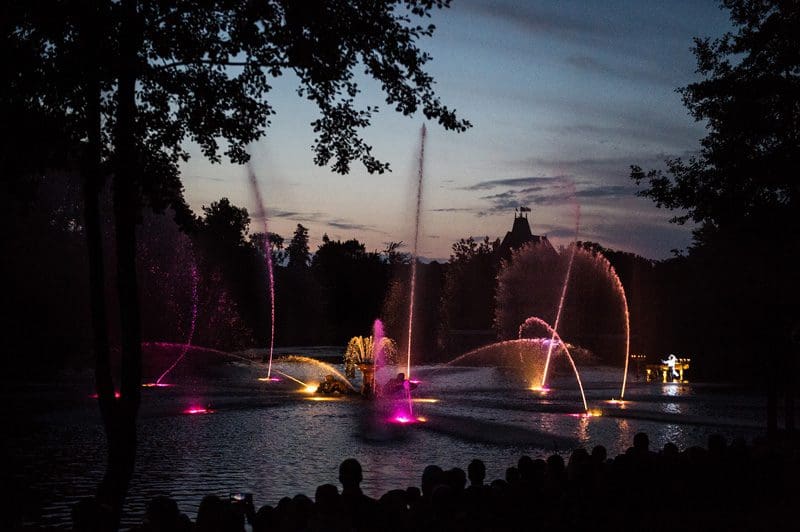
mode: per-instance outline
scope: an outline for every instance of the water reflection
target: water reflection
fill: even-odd
[[[494,421],[499,428],[524,429],[549,435],[576,438],[581,446],[605,445],[611,458],[626,450],[637,431],[648,432],[654,450],[671,440],[681,448],[704,443],[711,432],[750,438],[757,432],[739,428],[759,421],[761,404],[746,396],[718,396],[688,385],[632,384],[625,405],[607,404],[612,387],[605,372],[595,381],[590,370],[583,375],[594,400],[609,415],[593,418],[569,416],[581,411],[580,399],[574,391],[553,389],[544,400],[526,390],[513,388],[507,375],[489,368],[422,368],[416,373],[425,377],[423,399],[414,406],[431,421],[382,441],[369,441],[360,435],[363,417],[371,410],[358,398],[342,398],[335,401],[310,401],[287,384],[259,385],[253,371],[253,385],[239,377],[212,384],[149,390],[143,394],[137,467],[126,513],[126,526],[139,522],[145,502],[156,493],[171,493],[182,510],[193,517],[202,496],[213,493],[225,497],[234,492],[253,492],[258,504],[275,504],[281,497],[304,493],[312,496],[317,485],[337,482],[338,465],[345,457],[357,457],[364,468],[364,490],[374,497],[392,489],[418,485],[426,464],[465,468],[473,458],[481,458],[487,464],[487,479],[500,478],[522,453],[544,458],[555,450],[569,452],[554,442],[542,448],[516,444],[487,443],[464,432],[437,430],[436,416],[449,415],[465,420]],[[28,520],[44,525],[69,524],[69,505],[79,497],[91,494],[102,476],[105,442],[95,402],[85,398],[92,381],[75,383],[66,393],[70,400],[46,392],[26,395],[24,402],[4,392],[7,404],[19,403],[22,414],[9,440],[12,486],[24,486],[38,506]],[[214,406],[214,415],[188,416],[180,413],[190,403]],[[692,417],[692,424],[681,424],[679,419]],[[720,420],[735,420],[724,426]]]

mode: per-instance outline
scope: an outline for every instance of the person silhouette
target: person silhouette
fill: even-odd
[[[677,358],[674,354],[670,354],[666,360],[662,360],[662,363],[667,365],[669,369],[671,377],[674,379],[679,377],[679,374],[675,367],[677,362]]]
[[[348,529],[359,530],[373,530],[376,524],[378,504],[376,500],[369,497],[362,492],[360,484],[363,479],[362,467],[355,458],[348,458],[341,463],[339,469],[339,480],[342,486],[341,499],[345,522],[350,524]]]

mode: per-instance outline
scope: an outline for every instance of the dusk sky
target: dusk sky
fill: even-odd
[[[434,56],[427,69],[436,78],[439,98],[474,125],[465,133],[448,132],[433,122],[428,124],[419,256],[446,261],[454,242],[466,236],[500,238],[511,228],[515,206],[529,206],[532,232],[548,236],[556,246],[574,240],[577,220],[579,239],[657,259],[669,257],[673,248],[683,249],[690,242],[690,228],[666,223],[673,214],[656,208],[649,200],[636,197],[628,166],[635,163],[647,168],[661,166],[665,157],[695,152],[705,129],[688,115],[674,89],[697,79],[691,47],[694,36],[718,37],[730,28],[727,15],[713,0],[634,1],[500,1],[454,0],[452,8],[434,13],[435,35],[420,45]],[[363,136],[379,159],[391,163],[392,173],[371,175],[357,162],[346,177],[313,165],[311,121],[317,116],[314,106],[296,96],[294,78],[289,75],[275,81],[270,100],[277,112],[264,139],[250,148],[269,219],[269,229],[289,239],[298,222],[309,228],[312,252],[326,232],[333,239],[359,238],[370,250],[383,250],[389,241],[403,241],[408,252],[413,236],[414,198],[422,116],[404,117],[385,104]],[[211,165],[193,148],[193,159],[182,168],[187,200],[195,211],[224,196],[254,215],[256,210],[245,168],[231,164]],[[364,78],[361,106],[384,103],[378,85]],[[261,220],[253,220],[250,232],[262,230]]]

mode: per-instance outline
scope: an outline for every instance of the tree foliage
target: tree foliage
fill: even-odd
[[[797,210],[800,192],[797,169],[800,165],[800,34],[800,6],[795,2],[755,0],[726,0],[721,4],[730,11],[731,20],[736,29],[716,39],[696,38],[693,51],[697,60],[697,72],[703,79],[678,90],[685,105],[695,119],[707,123],[708,134],[702,139],[699,153],[686,160],[675,158],[667,160],[667,171],[651,170],[646,172],[637,166],[632,166],[631,176],[638,184],[645,182],[649,186],[639,194],[651,198],[658,206],[683,212],[672,219],[676,223],[694,222],[701,225],[695,236],[699,244],[719,231],[748,229],[780,218],[781,213]]]
[[[639,194],[652,199],[659,207],[680,211],[671,221],[697,223],[685,282],[700,288],[686,304],[699,318],[691,326],[700,330],[695,346],[708,359],[739,372],[747,371],[768,388],[768,428],[776,428],[776,393],[778,381],[789,399],[796,394],[796,343],[792,331],[800,330],[800,284],[797,280],[796,265],[800,257],[800,236],[795,227],[800,198],[800,5],[797,1],[769,0],[723,0],[720,5],[729,11],[734,30],[716,39],[696,38],[693,50],[700,80],[680,89],[684,104],[696,120],[705,122],[707,130],[697,154],[685,160],[677,157],[666,161],[666,171],[631,167],[631,179],[648,186]],[[747,319],[749,327],[740,326]]]
[[[99,403],[108,439],[109,467],[100,492],[115,514],[112,520],[117,527],[134,464],[141,375],[141,330],[136,271],[136,225],[146,204],[158,212],[170,207],[186,226],[193,220],[183,198],[178,164],[188,158],[187,144],[196,142],[207,159],[219,163],[223,155],[235,163],[247,161],[246,145],[262,137],[275,110],[269,102],[270,80],[290,71],[298,78],[298,94],[315,103],[321,114],[311,125],[317,135],[314,145],[315,161],[346,174],[352,161],[361,161],[370,172],[384,172],[389,166],[375,158],[359,134],[377,109],[358,107],[355,69],[362,64],[368,76],[379,82],[387,103],[403,114],[421,113],[450,130],[462,130],[470,126],[439,101],[433,90],[433,80],[423,69],[430,57],[418,48],[418,40],[433,34],[434,27],[417,22],[429,16],[431,10],[448,6],[448,0],[413,0],[355,3],[343,0],[320,2],[214,0],[206,2],[139,0],[65,2],[58,0],[35,2],[12,0],[3,7],[1,48],[10,82],[0,90],[1,131],[9,134],[9,124],[18,124],[22,141],[9,143],[0,158],[3,170],[11,169],[14,178],[42,170],[42,165],[19,162],[30,150],[12,151],[38,141],[33,123],[56,141],[46,165],[76,166],[79,160],[85,183],[85,212]],[[105,177],[113,175],[114,238],[121,352],[120,399],[115,399],[105,307],[101,233],[97,201]]]

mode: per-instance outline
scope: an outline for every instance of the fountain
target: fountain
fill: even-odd
[[[356,367],[362,374],[362,382],[361,395],[367,398],[372,398],[381,393],[376,384],[376,373],[386,363],[387,359],[393,361],[396,357],[396,343],[383,335],[383,323],[377,318],[373,325],[373,335],[369,337],[356,336],[352,338],[348,344],[344,357],[345,369],[345,375],[349,378],[355,377]]]
[[[275,300],[274,271],[273,267],[266,212],[257,179],[250,162],[248,161],[247,166],[249,183],[255,199],[256,209],[257,216],[263,220],[264,240],[264,251],[268,276],[270,303],[270,337],[267,374],[265,378],[258,379],[267,382],[274,380],[271,375],[272,371],[275,330]]]
[[[597,349],[607,359],[620,348],[624,355],[624,367],[622,379],[623,395],[627,377],[630,340],[629,314],[624,289],[614,269],[603,255],[572,243],[568,249],[558,254],[540,245],[528,245],[515,252],[513,261],[498,274],[498,300],[497,322],[500,335],[506,338],[519,335],[519,323],[525,323],[526,316],[536,316],[553,325],[552,329],[561,337],[593,350]],[[540,387],[547,388],[550,359],[557,342],[553,342],[542,373]],[[613,309],[620,305],[620,313],[608,312],[609,307]]]
[[[539,382],[553,352],[559,353],[563,351],[571,367],[576,379],[585,412],[590,411],[586,398],[579,372],[568,347],[553,328],[543,320],[537,317],[529,317],[520,329],[527,325],[534,324],[543,327],[550,338],[521,338],[498,342],[472,350],[448,362],[447,366],[463,365],[472,361],[480,361],[482,366],[486,361],[503,364],[507,364],[518,359],[523,370],[528,369],[532,372],[529,382]],[[530,390],[547,393],[548,387],[531,384]]]
[[[420,148],[418,164],[416,204],[414,223],[414,234],[412,252],[410,291],[407,348],[406,378],[411,379],[411,360],[413,329],[413,320],[415,296],[419,234],[424,171],[424,154],[426,135],[426,126],[423,124],[421,128],[420,137]]]
[[[322,375],[333,375],[348,386],[351,391],[358,394],[358,391],[348,378],[333,366],[332,365],[316,359],[309,357],[297,355],[290,355],[279,359],[284,362],[304,364],[318,369],[324,372]],[[285,376],[289,376],[284,372],[280,373]],[[301,382],[296,379],[292,379],[298,382]]]
[[[144,387],[167,387],[172,385],[162,381],[166,376],[173,371],[178,364],[187,354],[191,345],[196,325],[198,305],[198,273],[196,263],[193,262],[191,270],[192,288],[192,304],[190,328],[186,342],[182,345],[181,352],[175,361],[153,382],[143,384]]]

